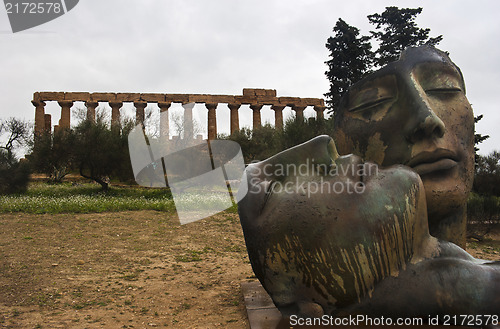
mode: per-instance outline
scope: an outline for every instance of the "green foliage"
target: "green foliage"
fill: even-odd
[[[24,146],[29,142],[30,135],[30,125],[25,121],[15,118],[10,118],[5,120],[0,120],[0,139],[5,142],[0,145],[0,194],[22,193],[22,192],[26,191],[30,176],[30,169],[28,163],[25,161],[20,161],[16,158],[15,153],[17,148]]]
[[[368,16],[368,19],[371,24],[375,25],[376,31],[371,31],[372,36],[379,42],[379,48],[375,51],[376,57],[376,64],[380,67],[397,60],[402,52],[408,47],[415,46],[428,45],[435,46],[443,39],[442,35],[434,38],[429,37],[430,28],[420,28],[416,25],[415,20],[416,16],[422,12],[422,8],[411,9],[411,8],[400,8],[392,6],[386,8],[384,12],[380,14],[376,13]]]
[[[374,60],[374,54],[371,49],[370,37],[366,36],[360,36],[358,28],[349,25],[343,20],[339,18],[333,30],[335,35],[327,40],[326,46],[330,53],[329,55],[330,59],[325,62],[329,68],[325,73],[330,83],[330,90],[325,96],[327,99],[327,106],[334,109],[338,104],[342,95],[346,92],[350,85],[361,79],[369,72]]]
[[[266,159],[288,148],[298,145],[319,135],[325,134],[330,135],[333,129],[333,120],[326,120],[322,119],[318,120],[311,118],[301,121],[291,116],[284,124],[283,130],[276,129],[272,126],[268,124],[254,131],[248,128],[243,128],[230,136],[224,136],[220,135],[218,139],[228,139],[237,142],[241,147],[244,159],[247,164],[252,162]]]
[[[483,156],[479,155],[476,156],[477,163],[475,169],[475,175],[473,187],[473,191],[479,194],[486,195],[500,196],[500,152],[494,151],[487,156]]]
[[[369,22],[375,25],[375,31],[371,31],[371,36],[361,36],[357,28],[349,25],[340,18],[332,31],[336,34],[327,40],[326,46],[329,51],[330,59],[326,62],[328,69],[325,73],[330,83],[330,91],[325,94],[327,106],[333,111],[348,88],[372,71],[398,59],[403,50],[411,46],[419,46],[425,44],[435,46],[442,40],[442,35],[431,39],[429,35],[430,29],[418,27],[415,22],[416,16],[422,12],[422,8],[413,9],[409,8],[387,7],[381,15],[377,13],[368,16]],[[373,51],[371,45],[373,40],[378,42],[378,48]]]
[[[133,122],[127,122],[120,127],[116,126],[110,128],[102,116],[98,115],[95,121],[84,119],[73,129],[67,129],[38,136],[33,146],[30,161],[34,169],[38,172],[45,173],[54,182],[60,183],[66,174],[73,170],[78,170],[81,176],[99,183],[104,191],[108,190],[109,179],[116,178],[123,182],[131,182],[134,178],[129,156],[128,135],[133,126]]]
[[[10,154],[4,150],[0,150],[0,194],[22,193],[26,191],[29,182],[30,176],[30,169],[28,163],[25,161],[19,161]]]
[[[468,200],[467,207],[468,234],[470,237],[474,237],[480,240],[497,224],[500,219],[500,198],[490,195],[480,195],[472,192]]]
[[[474,132],[474,143],[475,161],[475,165],[478,166],[479,164],[479,156],[477,153],[479,150],[480,149],[476,146],[479,144],[490,137],[489,135],[484,135],[476,133],[476,129]],[[479,115],[475,117],[474,118],[474,123],[477,124],[483,117],[483,115]]]
[[[23,120],[16,118],[12,117],[4,120],[0,120],[0,136],[2,140],[6,140],[4,144],[0,144],[0,149],[6,152],[8,158],[15,158],[15,150],[20,147],[25,146],[30,143],[31,135],[31,124]]]
[[[241,147],[245,163],[249,163],[253,161],[266,159],[267,158],[282,150],[280,135],[280,131],[269,124],[265,124],[265,125],[256,130],[252,130],[249,128],[244,127],[230,136],[218,136],[222,139],[228,139],[237,142]]]
[[[302,120],[297,120],[292,117],[285,122],[283,130],[279,135],[281,148],[280,151],[297,145],[305,142],[317,136],[325,134],[330,135],[333,130],[333,120],[325,120],[323,119],[317,120],[313,118]]]
[[[36,142],[29,158],[31,164],[34,171],[46,174],[50,181],[54,183],[61,183],[62,179],[71,171],[71,163],[73,156],[72,152],[73,148],[75,135],[73,134],[71,130],[60,130],[53,133],[48,132],[36,137]]]
[[[93,180],[101,185],[104,191],[108,189],[109,178],[120,164],[124,162],[129,162],[128,152],[124,152],[128,147],[126,141],[126,137],[121,134],[110,129],[101,117],[97,117],[95,122],[88,120],[83,120],[74,130],[74,142],[73,155],[75,164],[79,170],[81,176]]]
[[[108,189],[107,193],[103,193],[97,184],[85,184],[74,186],[69,183],[64,183],[57,185],[50,185],[43,183],[34,183],[29,186],[27,192],[23,195],[0,196],[0,212],[49,213],[53,214],[58,213],[86,213],[116,211],[141,210],[174,211],[175,206],[169,189],[120,188],[116,187]]]

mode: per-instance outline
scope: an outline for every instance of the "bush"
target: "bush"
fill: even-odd
[[[36,141],[33,146],[31,155],[29,156],[29,160],[32,167],[33,171],[46,174],[51,183],[61,183],[63,178],[71,171],[72,157],[72,152],[74,145],[74,135],[72,131],[68,129],[60,130],[53,133],[49,132],[37,136]]]
[[[277,153],[282,150],[280,132],[268,123],[258,129],[254,130],[247,128],[243,128],[230,136],[219,136],[220,139],[228,139],[237,142],[241,147],[245,163],[250,163],[253,161],[263,160]]]
[[[489,233],[496,224],[498,224],[500,217],[500,198],[493,196],[484,196],[472,193],[468,200],[467,209],[467,222],[468,226],[467,228],[469,237],[473,237],[480,240],[484,238],[485,235]]]
[[[0,154],[0,194],[6,194],[21,193],[26,192],[30,177],[30,169],[26,161],[19,161],[14,158],[9,156],[7,152],[1,151]]]
[[[293,117],[285,122],[283,130],[278,130],[269,124],[264,125],[258,129],[254,130],[247,128],[243,128],[230,136],[219,136],[219,139],[228,139],[237,142],[241,147],[245,163],[267,159],[279,152],[307,141],[317,136],[325,134],[330,136],[333,129],[333,121],[322,119],[318,120],[311,118],[300,121]]]

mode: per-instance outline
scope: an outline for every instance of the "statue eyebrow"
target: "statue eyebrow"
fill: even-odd
[[[453,90],[465,92],[465,85],[461,74],[453,64],[442,62],[431,62],[429,63],[422,63],[415,66],[411,73],[421,85],[425,91],[436,91]]]
[[[362,83],[353,90],[350,90],[348,111],[352,112],[366,108],[370,108],[394,99],[397,97],[398,91],[396,79],[395,75],[391,73],[390,73]]]

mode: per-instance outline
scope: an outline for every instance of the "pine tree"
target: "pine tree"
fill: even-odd
[[[359,29],[349,25],[343,20],[339,19],[334,28],[335,35],[327,40],[326,46],[330,52],[330,59],[325,62],[328,66],[328,71],[325,72],[330,82],[330,91],[325,94],[327,106],[334,110],[342,96],[349,86],[362,78],[369,72],[373,62],[374,54],[371,49],[370,37],[366,36],[360,36]]]
[[[383,13],[379,14],[378,13],[367,16],[370,23],[375,25],[376,31],[370,31],[373,37],[379,41],[379,48],[375,51],[376,57],[375,61],[377,66],[381,67],[392,61],[396,61],[403,50],[411,46],[420,46],[425,44],[435,46],[442,40],[443,35],[433,38],[429,38],[430,28],[419,28],[415,22],[415,17],[422,12],[422,8],[400,8],[392,6],[386,8]]]

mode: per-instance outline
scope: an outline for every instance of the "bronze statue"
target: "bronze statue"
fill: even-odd
[[[403,164],[412,168],[420,175],[425,186],[428,208],[429,228],[432,235],[465,248],[466,212],[467,198],[471,190],[474,170],[474,119],[472,109],[465,95],[465,85],[461,71],[449,58],[447,54],[429,46],[408,48],[398,61],[391,63],[352,86],[344,97],[335,113],[335,129],[333,136],[341,154],[355,154],[383,166]]]
[[[243,181],[247,183],[248,193],[239,203],[239,212],[251,263],[255,274],[284,316],[318,317],[324,315],[342,316],[353,314],[394,317],[464,314],[498,314],[500,307],[500,263],[476,260],[454,243],[463,243],[466,198],[471,186],[473,163],[473,118],[460,71],[445,54],[433,48],[423,47],[406,50],[399,61],[392,63],[353,86],[343,100],[335,118],[338,128],[335,135],[341,155],[352,151],[372,161],[365,162],[357,155],[339,156],[334,142],[329,136],[322,136],[278,154],[266,160],[247,167]]]

